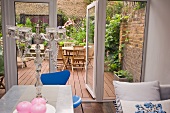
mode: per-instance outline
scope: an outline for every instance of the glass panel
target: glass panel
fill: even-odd
[[[87,83],[88,85],[91,89],[93,92],[93,88],[94,82],[93,84],[94,78],[93,70],[94,64],[94,37],[95,21],[95,7],[93,7],[88,10],[89,11],[88,14],[88,52],[87,50],[88,58],[87,56],[88,60],[87,71],[86,77],[87,75]]]
[[[142,62],[143,50],[144,32],[146,8],[146,2],[138,2],[112,1],[108,1],[106,13],[106,25],[105,46],[105,65],[104,70],[105,68],[104,77],[104,99],[115,99],[115,96],[113,84],[113,80],[131,82],[140,82],[140,80],[142,73]]]
[[[4,64],[3,49],[3,43],[2,28],[2,19],[1,4],[1,0],[0,1],[0,98],[5,94],[5,90],[4,87],[5,89],[4,76]]]
[[[47,42],[42,39],[38,41],[33,38],[28,42],[28,43],[16,41],[17,47],[17,57],[18,75],[18,84],[21,85],[30,85],[35,84],[36,80],[36,72],[35,68],[34,59],[36,56],[35,47],[37,43],[40,43],[40,56],[46,59],[42,61],[42,64],[41,73],[45,73],[49,72],[49,59],[48,54],[45,54],[45,50],[47,46]],[[15,18],[16,22],[16,26],[21,27],[28,27],[32,28],[32,32],[35,33],[37,24],[39,24],[40,28],[40,33],[46,33],[46,27],[50,26],[49,25],[49,4],[47,3],[31,3],[19,2],[15,2],[15,13],[16,17]],[[27,49],[25,48],[29,48],[28,49],[27,53],[26,51]]]

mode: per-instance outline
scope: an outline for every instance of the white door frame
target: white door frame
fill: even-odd
[[[17,67],[16,56],[16,48],[15,41],[14,39],[10,39],[6,38],[6,25],[15,25],[15,11],[14,6],[15,2],[25,2],[42,3],[49,3],[49,26],[52,27],[56,27],[57,25],[57,19],[56,4],[56,0],[2,0],[2,22],[3,34],[4,52],[4,57],[5,75],[5,80],[6,90],[8,91],[13,85],[17,85],[18,83]],[[50,65],[50,72],[55,70],[53,69],[55,69],[51,62]]]
[[[98,1],[96,1],[87,6],[86,17],[86,21],[87,19],[86,24],[86,52],[87,50],[86,54],[87,58],[86,56],[86,61],[88,61],[88,40],[89,36],[88,38],[89,31],[88,33],[89,29],[88,31],[89,27],[89,18],[88,20],[89,16],[89,9],[93,8],[94,6],[95,10],[95,16],[94,14],[95,18],[94,37],[94,58],[93,65],[94,63],[93,68],[93,76],[92,74],[93,78],[93,85],[92,87],[91,85],[92,89],[89,87],[88,82],[88,76],[91,76],[89,75],[88,74],[88,62],[86,62],[86,66],[85,70],[86,68],[86,73],[85,82],[86,84],[85,85],[87,89],[90,93],[93,98],[96,98],[96,91],[95,93],[96,85],[96,63],[97,59],[96,61],[97,53],[96,55],[97,51],[97,31],[96,33],[97,29],[97,12],[98,8],[97,4],[98,6]]]
[[[112,101],[110,100],[103,100],[104,88],[104,64],[105,48],[105,36],[106,14],[106,0],[98,0],[98,4],[97,23],[97,41],[97,46],[96,65],[96,85],[95,83],[96,87],[95,91],[96,95],[96,100],[91,100],[94,101],[100,102],[107,101]],[[144,73],[143,73],[145,65],[147,43],[148,33],[149,14],[149,12],[150,0],[123,0],[126,1],[147,1],[146,19],[145,24],[145,32],[143,54],[142,72],[142,78],[144,78]],[[112,0],[115,1],[119,1],[117,0]],[[90,101],[86,101],[84,102],[88,102]]]

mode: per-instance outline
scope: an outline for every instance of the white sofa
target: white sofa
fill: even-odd
[[[167,110],[166,111],[166,113],[170,113],[170,85],[159,85],[159,82],[157,81],[150,82],[134,83],[121,82],[117,81],[113,81],[113,82],[115,89],[116,99],[114,102],[117,112],[118,113],[132,113],[133,110],[133,113],[134,113],[135,107],[135,105],[142,102],[153,102],[154,104],[161,103],[166,104],[166,106],[168,102],[168,107],[167,109],[165,105],[163,105],[163,109]],[[125,107],[126,105],[126,108],[122,108]],[[131,111],[129,110],[134,109]],[[135,104],[133,103],[137,103]],[[167,101],[164,101],[165,100]],[[130,105],[131,104],[133,105]]]

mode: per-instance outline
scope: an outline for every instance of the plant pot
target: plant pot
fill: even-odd
[[[124,82],[128,82],[128,79],[126,78],[121,78],[115,74],[114,75],[114,80]]]

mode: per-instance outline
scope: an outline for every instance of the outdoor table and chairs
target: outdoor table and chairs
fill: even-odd
[[[64,55],[66,58],[66,65],[71,65],[72,69],[72,72],[74,68],[84,68],[85,64],[85,50],[84,46],[74,46],[72,47],[62,47],[62,50],[66,52],[64,52],[65,54]],[[79,66],[76,66],[77,65]]]
[[[42,93],[43,97],[47,100],[47,104],[49,104],[53,106],[56,110],[56,112],[54,113],[74,113],[73,106],[72,94],[71,87],[70,85],[54,85],[50,86],[44,85],[42,88]],[[28,85],[20,86],[14,85],[0,100],[0,113],[13,113],[13,112],[16,108],[17,104],[22,101],[30,101],[36,97],[36,90],[35,86],[31,85]]]

